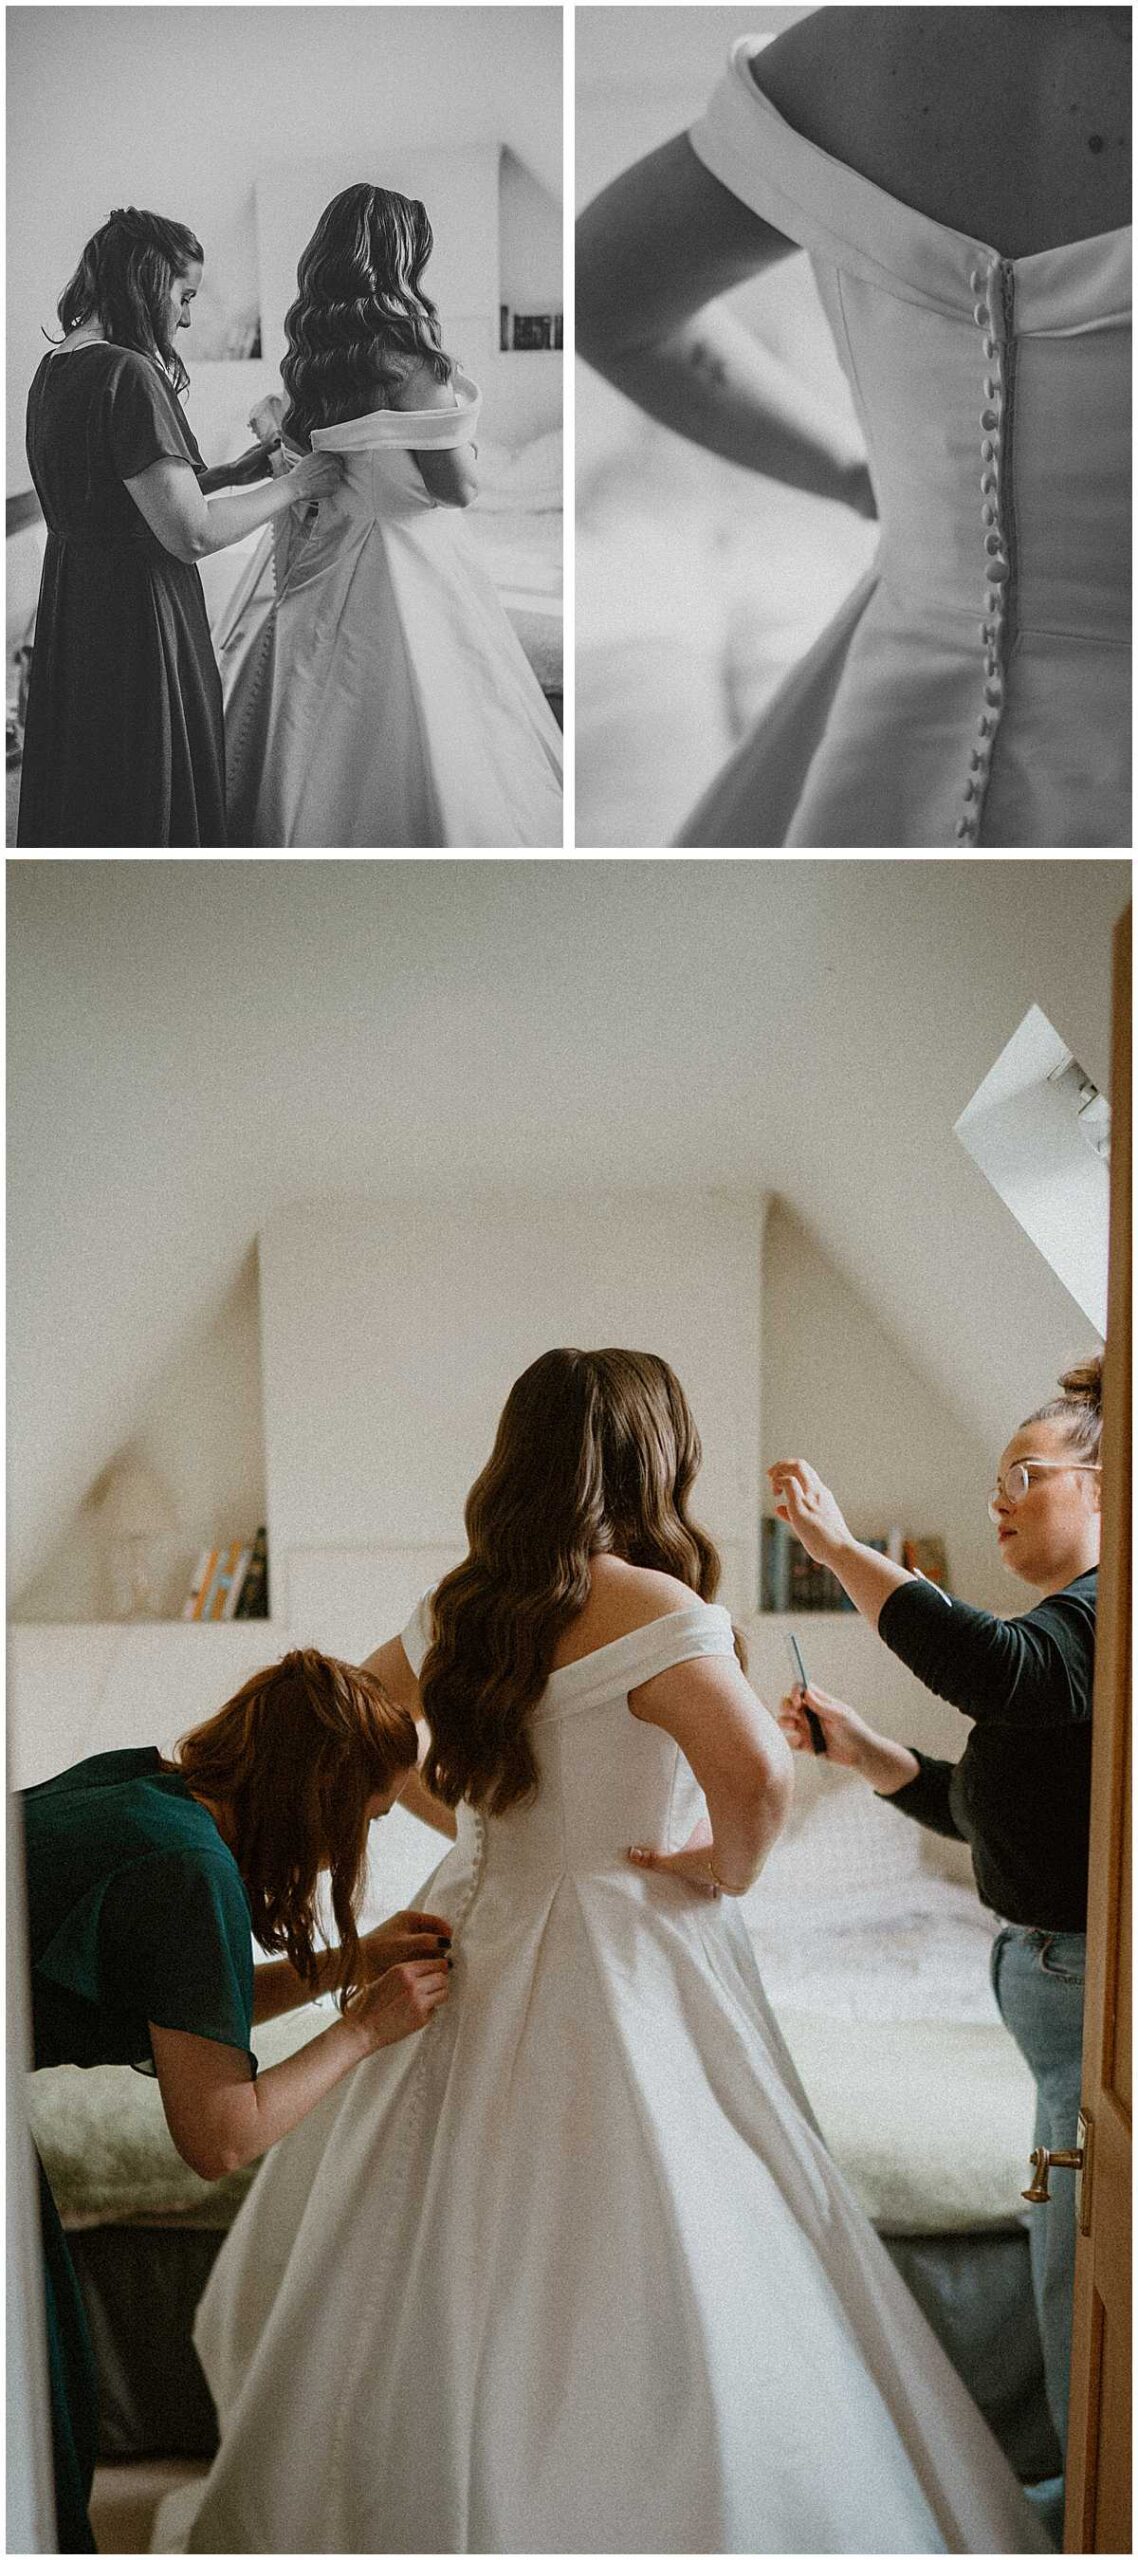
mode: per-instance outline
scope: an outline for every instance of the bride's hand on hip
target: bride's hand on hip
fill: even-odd
[[[670,1853],[645,1846],[631,1846],[628,1852],[629,1860],[640,1868],[670,1876],[689,1885],[705,1898],[717,1898],[719,1889],[710,1871],[709,1862],[713,1848],[713,1837],[710,1823],[703,1819],[696,1827],[683,1847]]]
[[[450,1950],[452,1933],[450,1922],[436,1915],[418,1910],[403,1910],[392,1915],[381,1924],[361,1936],[359,1946],[364,1984],[372,1983],[391,1967],[404,1961],[442,1956],[444,1960]]]
[[[862,518],[874,522],[878,521],[878,510],[872,480],[867,463],[861,459],[848,465],[843,495],[845,503]]]
[[[446,1957],[409,1961],[388,1967],[377,1980],[355,1995],[344,2014],[346,2023],[358,2031],[368,2052],[375,2051],[422,2029],[449,1995],[450,1981]]]

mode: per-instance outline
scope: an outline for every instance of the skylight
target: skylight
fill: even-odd
[[[1039,1007],[1032,1007],[957,1122],[954,1133],[1100,1335],[1105,1333],[1107,1299],[1110,1107]]]

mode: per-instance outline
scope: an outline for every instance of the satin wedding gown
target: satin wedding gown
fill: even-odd
[[[794,131],[754,84],[754,38],[742,39],[690,142],[706,169],[763,219],[807,250],[865,439],[882,532],[871,568],[688,820],[678,842],[703,847],[1130,847],[1130,228],[1016,259],[916,212]]]
[[[631,1867],[627,1843],[684,1840],[704,1802],[675,1743],[628,1711],[628,1690],[680,1660],[733,1652],[728,1612],[696,1601],[554,1673],[531,1720],[541,1775],[537,1799],[493,1821],[462,1808],[458,1841],[423,1891],[422,1906],[452,1919],[453,1996],[424,2032],[368,2060],[266,2159],[210,2278],[194,2337],[218,2407],[223,2441],[186,2540],[185,2492],[175,2493],[155,2546],[218,2552],[1022,2552],[1048,2548],[1001,2453],[827,2153],[762,1990],[736,1906]],[[416,1671],[430,1640],[424,1604],[402,1639]]]
[[[561,734],[494,588],[474,556],[458,511],[431,499],[414,459],[415,449],[452,450],[475,440],[481,395],[462,372],[455,376],[455,411],[382,411],[313,431],[312,449],[343,456],[343,482],[320,506],[311,532],[292,513],[277,522],[273,545],[273,592],[242,620],[240,644],[223,654],[230,845],[284,847],[561,847]]]

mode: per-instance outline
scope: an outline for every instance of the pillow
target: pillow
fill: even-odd
[[[853,1772],[805,1763],[793,1813],[746,1902],[755,1925],[846,1929],[911,1916],[940,1907],[951,1888],[924,1861],[920,1827],[891,1809]]]

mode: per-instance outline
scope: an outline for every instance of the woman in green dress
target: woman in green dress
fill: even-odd
[[[402,1912],[361,1939],[356,1926],[370,1824],[401,1795],[417,1763],[416,1725],[373,1676],[312,1651],[297,1651],[251,1678],[218,1714],[183,1738],[173,1763],[152,1747],[102,1753],[23,1793],[34,2065],[128,2063],[157,2076],[168,2127],[179,2153],[201,2177],[218,2178],[258,2158],[303,2118],[365,2056],[423,2027],[447,1995],[449,1924],[426,1912]],[[87,2509],[96,2451],[95,2370],[82,2303],[59,2217],[41,2166],[40,2187],[59,2550],[94,2551]],[[327,1991],[338,1994],[341,2014],[300,2051],[258,2076],[251,2028]],[[317,1952],[317,1887],[324,1870],[339,1944]],[[253,1968],[252,1937],[281,1961]]]

